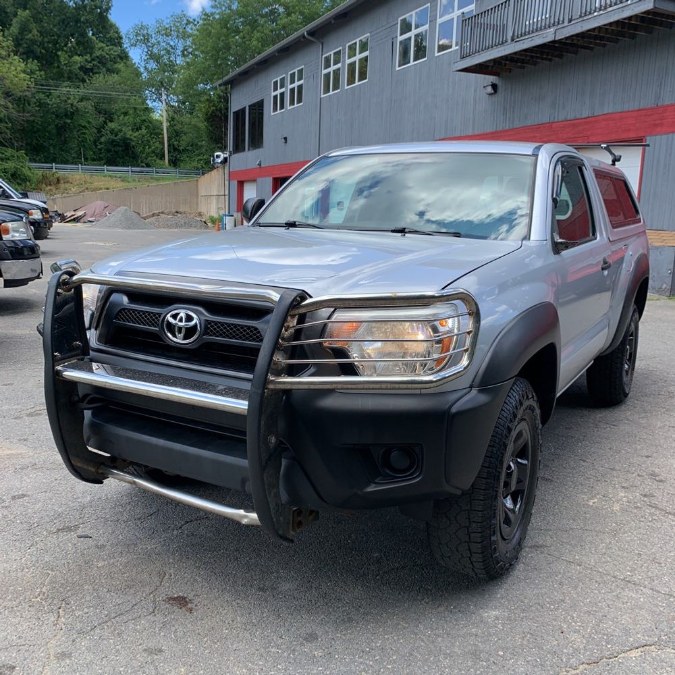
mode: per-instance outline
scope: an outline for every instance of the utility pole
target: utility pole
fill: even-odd
[[[168,147],[167,115],[166,102],[166,95],[165,90],[162,90],[162,108],[163,126],[164,148],[164,160],[167,167],[169,166]]]

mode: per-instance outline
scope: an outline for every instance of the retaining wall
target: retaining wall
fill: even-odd
[[[75,195],[57,196],[49,199],[48,204],[50,209],[62,212],[73,211],[94,201],[104,201],[112,205],[120,207],[125,206],[143,216],[160,211],[170,212],[175,211],[187,213],[200,213],[204,216],[218,216],[226,211],[227,199],[226,187],[227,183],[226,170],[223,166],[218,168],[197,179],[184,180],[154,185],[87,192]]]

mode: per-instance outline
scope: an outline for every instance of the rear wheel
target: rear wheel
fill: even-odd
[[[596,359],[586,373],[587,388],[594,403],[603,406],[613,406],[623,402],[629,395],[632,384],[636,361],[639,332],[639,314],[637,308],[633,307],[631,318],[621,341],[613,351]]]
[[[493,579],[503,575],[516,561],[523,545],[533,508],[539,470],[541,439],[540,409],[536,395],[527,380],[516,378],[505,400],[496,423],[481,469],[470,490],[460,496],[437,501],[428,530],[430,545],[435,558],[442,565],[464,576],[480,580]]]

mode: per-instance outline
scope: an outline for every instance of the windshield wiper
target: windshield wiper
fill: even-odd
[[[300,228],[304,227],[309,228],[323,229],[322,226],[315,224],[303,221],[293,220],[288,220],[283,223],[286,228]]]
[[[316,224],[302,221],[294,220],[288,220],[283,223],[277,222],[265,222],[255,224],[259,227],[283,227],[287,229],[292,228],[302,228],[325,229],[321,226]]]
[[[455,231],[440,231],[432,230],[434,231],[422,230],[413,228],[405,227],[397,227],[390,230],[391,233],[406,235],[407,234],[417,234],[433,236],[436,235],[444,235],[457,237],[461,237],[463,235],[459,232]]]

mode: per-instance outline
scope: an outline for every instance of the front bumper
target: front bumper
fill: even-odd
[[[32,242],[19,240],[21,241],[14,241],[0,242],[0,276],[4,281],[4,287],[15,287],[24,285],[42,276],[42,267],[38,245]]]
[[[305,296],[293,290],[280,294],[252,378],[215,378],[166,364],[134,363],[102,353],[90,353],[82,317],[79,287],[67,291],[61,281],[73,275],[59,272],[51,279],[46,307],[44,339],[46,400],[51,427],[62,458],[74,476],[94,483],[132,466],[149,467],[252,494],[260,525],[280,537],[288,540],[313,511],[325,508],[361,509],[424,503],[469,489],[480,467],[489,438],[511,382],[483,389],[394,391],[279,390],[268,387],[275,368],[275,352],[289,312]]]

